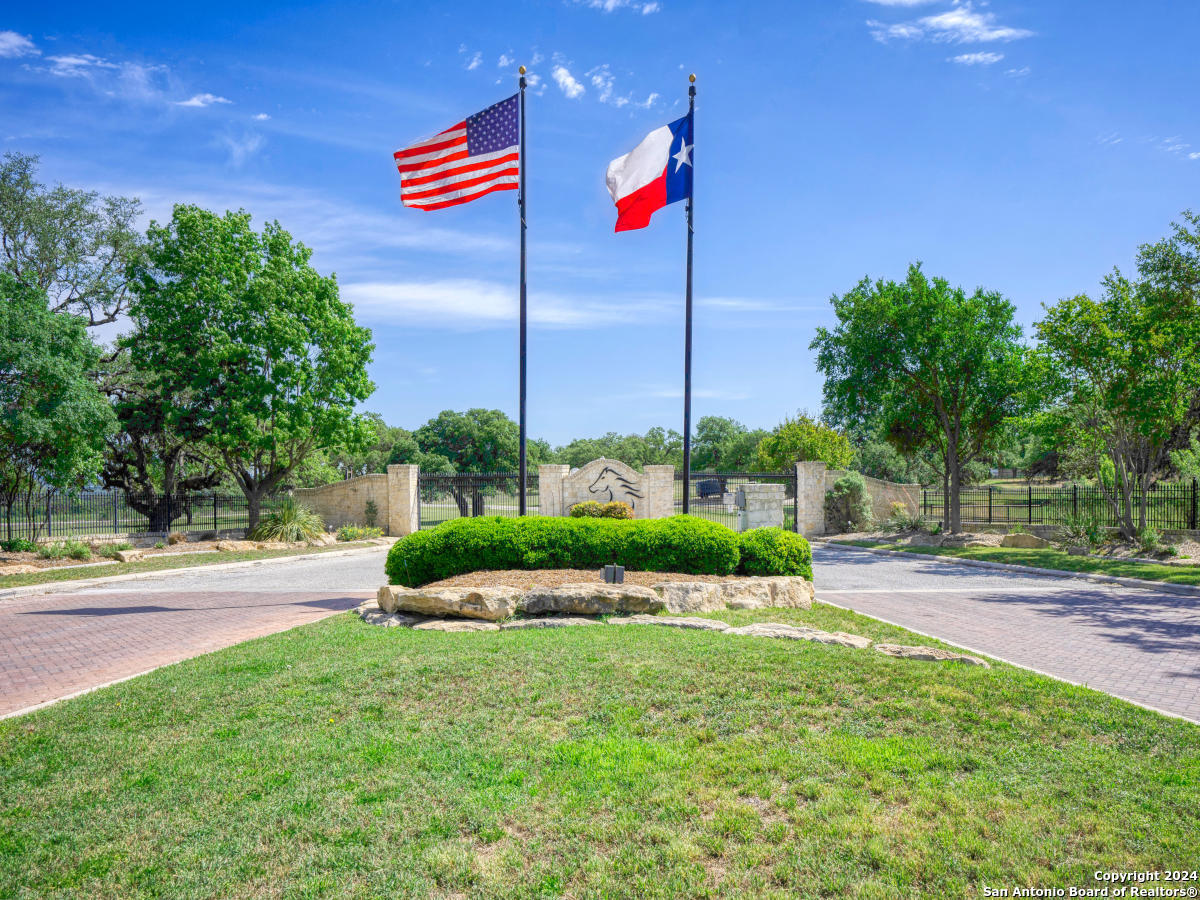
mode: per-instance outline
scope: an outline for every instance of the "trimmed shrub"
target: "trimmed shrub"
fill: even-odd
[[[98,545],[95,552],[99,555],[106,558],[115,558],[117,552],[132,549],[133,545],[129,542],[125,541],[106,543]]]
[[[827,532],[838,533],[861,531],[870,527],[873,517],[871,500],[867,491],[866,483],[861,474],[853,471],[845,474],[835,482],[833,488],[825,493],[825,523]]]
[[[600,516],[604,518],[619,519],[634,519],[634,513],[632,507],[628,504],[622,501],[611,501],[603,505],[601,509]]]
[[[588,500],[574,505],[570,510],[570,516],[574,518],[598,518],[602,516],[603,506],[597,501]]]
[[[776,527],[765,527],[748,530],[739,536],[739,546],[741,559],[738,571],[743,574],[754,576],[800,576],[812,580],[812,558],[810,545],[806,539],[799,534]]]
[[[390,583],[413,587],[472,571],[567,568],[596,569],[613,562],[633,571],[656,571],[695,574],[731,574],[739,564],[738,534],[720,524],[687,515],[651,520],[617,520],[593,518],[519,517],[510,518],[489,516],[451,520],[430,530],[414,533],[397,542],[388,554],[386,569]]]
[[[336,539],[340,542],[347,542],[382,537],[383,533],[381,528],[370,526],[346,525],[339,528],[336,533]]]
[[[4,552],[18,553],[23,552],[36,552],[38,548],[37,544],[25,538],[15,538],[11,540],[0,541],[0,549]]]
[[[293,497],[284,497],[275,509],[265,514],[249,536],[249,540],[268,541],[295,542],[311,540],[324,533],[324,524],[321,516],[306,506],[296,503]]]

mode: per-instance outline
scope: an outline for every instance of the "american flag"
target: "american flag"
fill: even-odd
[[[434,210],[465,203],[494,191],[517,189],[519,172],[518,119],[518,96],[514,95],[478,113],[432,137],[395,152],[394,156],[401,179],[401,197],[403,205],[426,210]]]

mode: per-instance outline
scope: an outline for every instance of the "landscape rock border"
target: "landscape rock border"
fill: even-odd
[[[638,614],[606,618],[573,616],[545,616],[533,618],[513,618],[500,623],[467,618],[432,617],[403,612],[391,612],[381,609],[377,600],[367,600],[358,606],[354,612],[366,623],[382,627],[399,627],[425,631],[460,632],[494,631],[603,625],[616,627],[645,625],[690,630],[701,630],[728,635],[809,641],[860,650],[872,647],[885,655],[909,660],[951,662],[990,668],[990,664],[980,657],[935,647],[886,644],[876,644],[869,638],[844,632],[828,632],[810,627],[771,622],[759,622],[737,627],[718,620],[699,617]]]

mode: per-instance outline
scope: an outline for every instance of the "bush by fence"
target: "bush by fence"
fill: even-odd
[[[810,545],[807,540],[799,535],[781,528],[756,528],[743,533],[739,537],[740,560],[738,571],[744,574],[754,576],[776,575],[801,576],[812,580],[812,558]]]

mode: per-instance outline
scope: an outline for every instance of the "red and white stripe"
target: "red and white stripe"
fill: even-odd
[[[467,126],[465,120],[435,136],[393,153],[401,178],[401,199],[404,206],[428,210],[435,210],[468,202],[493,191],[517,189],[519,180],[519,153],[516,146],[498,152],[469,156],[467,148]]]

